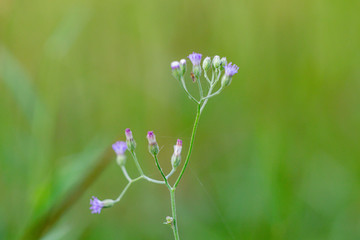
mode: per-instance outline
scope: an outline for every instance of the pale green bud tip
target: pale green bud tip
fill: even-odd
[[[215,57],[214,55],[213,62],[213,67],[215,68],[219,68],[221,65],[221,60],[219,56],[217,54]]]
[[[203,67],[204,71],[208,71],[211,65],[211,58],[210,57],[206,57],[203,62]]]

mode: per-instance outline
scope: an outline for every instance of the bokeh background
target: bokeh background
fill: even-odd
[[[126,183],[110,148],[114,140],[124,139],[123,131],[127,126],[132,129],[138,144],[137,152],[145,172],[153,178],[161,178],[147,150],[146,132],[153,129],[162,148],[160,160],[164,169],[169,170],[172,148],[177,138],[182,138],[187,149],[196,107],[186,96],[171,75],[170,62],[183,58],[193,51],[200,52],[207,56],[225,56],[241,68],[231,84],[222,94],[210,100],[201,118],[191,162],[177,191],[179,226],[182,239],[360,239],[360,96],[360,0],[309,0],[295,1],[275,0],[231,1],[97,0],[0,0],[0,239],[157,239],[172,239],[172,231],[162,223],[171,210],[167,188],[143,181],[133,185],[120,203],[98,215],[89,214],[89,198],[94,195],[100,198],[116,198]],[[137,173],[130,158],[127,163],[131,176]]]

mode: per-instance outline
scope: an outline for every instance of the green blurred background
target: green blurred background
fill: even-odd
[[[171,210],[167,188],[143,181],[133,185],[120,203],[98,215],[89,214],[89,199],[93,195],[103,198],[116,198],[126,183],[110,149],[113,140],[124,139],[123,131],[127,126],[132,129],[138,144],[138,154],[145,172],[153,178],[161,178],[147,150],[146,131],[153,129],[162,148],[160,160],[164,169],[169,170],[172,148],[177,138],[182,138],[187,149],[196,107],[186,96],[171,75],[170,62],[182,58],[195,51],[207,56],[225,56],[241,68],[231,84],[223,93],[210,101],[202,115],[191,161],[177,192],[179,227],[182,239],[360,239],[360,107],[360,1],[356,0],[269,0],[212,1],[86,0],[0,0],[0,239],[38,239],[35,229],[43,224],[44,218],[71,196],[81,197],[72,202],[41,238],[46,240],[67,239],[172,239],[172,231],[162,223]],[[129,158],[128,167],[131,175],[135,176],[136,170]],[[86,177],[89,187],[79,185]],[[106,168],[93,167],[101,161]],[[99,170],[97,174],[89,175],[94,168]]]

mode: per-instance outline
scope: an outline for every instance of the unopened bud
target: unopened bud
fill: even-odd
[[[217,55],[215,56],[214,56],[213,60],[212,64],[213,62],[213,67],[216,69],[220,67],[221,65],[221,61],[219,56]]]
[[[226,57],[222,57],[224,58],[221,58],[221,67],[220,65],[221,69],[222,70],[223,70],[225,65],[227,65],[227,61]]]
[[[131,152],[135,150],[136,146],[136,143],[134,139],[133,138],[132,132],[128,127],[125,131],[126,141],[127,147]]]
[[[174,169],[178,167],[180,165],[181,159],[182,142],[182,140],[178,139],[176,145],[174,145],[174,152],[172,156],[171,161],[172,166]]]
[[[221,86],[224,87],[229,86],[231,84],[232,78],[231,76],[225,75],[222,77],[221,84]]]
[[[178,61],[173,61],[171,64],[172,73],[175,78],[178,79],[179,79],[181,75],[180,64]]]
[[[157,145],[155,134],[154,135],[153,131],[149,131],[147,135],[147,137],[149,144],[149,151],[152,155],[156,156],[158,154],[159,150],[158,143]]]
[[[211,65],[211,58],[210,57],[206,57],[203,62],[203,69],[205,72],[208,71]]]
[[[185,59],[181,59],[180,62],[180,69],[181,75],[184,75],[187,69],[186,62],[186,60]]]

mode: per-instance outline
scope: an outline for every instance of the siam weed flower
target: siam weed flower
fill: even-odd
[[[237,65],[233,64],[230,62],[229,64],[225,65],[225,74],[222,79],[221,83],[222,87],[230,85],[233,75],[235,75],[238,71],[239,67]]]
[[[193,53],[188,56],[188,57],[191,61],[193,65],[193,73],[198,79],[201,75],[201,69],[200,65],[202,56],[202,54],[197,53],[193,52]]]
[[[91,200],[90,198],[90,205],[91,205],[90,209],[92,214],[96,213],[100,214],[101,210],[104,206],[104,204],[97,198],[93,196]]]
[[[149,151],[152,155],[156,156],[158,154],[159,150],[158,143],[157,145],[155,134],[154,135],[153,131],[149,131],[147,134],[147,138],[149,143]]]
[[[112,146],[113,149],[117,155],[124,155],[125,151],[127,150],[127,146],[126,142],[120,141],[116,141],[118,142],[115,142]]]
[[[116,161],[119,166],[123,166],[125,164],[126,158],[124,154],[127,149],[127,143],[122,141],[116,141],[112,146],[113,149],[117,155]]]
[[[134,139],[133,140],[133,136],[131,131],[128,127],[125,131],[126,140],[127,148],[130,149],[128,150],[132,152],[134,151],[136,147],[136,143]]]
[[[231,77],[238,72],[239,67],[238,66],[234,64],[232,65],[231,61],[228,65],[225,65],[225,75],[229,76],[230,77]]]
[[[200,65],[202,56],[202,54],[193,52],[193,53],[188,56],[188,57],[191,61],[194,66],[199,65]]]
[[[174,145],[174,152],[171,159],[171,163],[173,168],[177,168],[179,165],[181,161],[181,156],[182,144],[182,140],[180,139],[178,139],[176,145]]]

